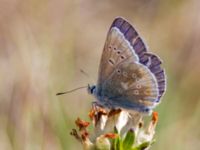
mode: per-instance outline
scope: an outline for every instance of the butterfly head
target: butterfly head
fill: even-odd
[[[89,85],[88,83],[88,87],[87,90],[88,88],[88,93],[93,95],[94,93],[95,95],[96,87],[95,85]]]

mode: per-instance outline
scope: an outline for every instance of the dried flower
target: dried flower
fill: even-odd
[[[86,130],[86,129],[89,125],[90,123],[80,119],[81,118],[77,118],[77,121],[76,119],[75,123],[79,128],[80,131],[85,130]]]
[[[143,116],[145,115],[138,112],[129,112],[119,109],[114,109],[110,110],[103,108],[99,106],[93,106],[89,114],[89,118],[92,120],[94,131],[89,133],[87,129],[90,123],[79,118],[75,122],[75,123],[79,129],[78,133],[76,129],[72,129],[71,135],[73,135],[76,139],[82,143],[84,150],[139,150],[143,150],[150,147],[154,141],[155,128],[158,121],[158,112],[153,112],[151,121],[148,126],[144,127]]]

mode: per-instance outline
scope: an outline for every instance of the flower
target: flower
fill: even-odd
[[[111,109],[111,110],[95,105],[97,106],[93,106],[89,113],[89,117],[92,122],[93,126],[93,131],[88,132],[87,128],[91,125],[90,122],[82,120],[79,117],[75,122],[76,126],[78,127],[79,131],[72,129],[71,135],[73,135],[76,139],[82,143],[84,150],[119,150],[117,149],[124,150],[143,150],[150,147],[154,141],[155,128],[158,121],[158,112],[152,112],[152,118],[150,122],[147,127],[143,126],[144,122],[143,119],[145,116],[141,113],[133,111],[129,112],[125,110],[117,109]]]

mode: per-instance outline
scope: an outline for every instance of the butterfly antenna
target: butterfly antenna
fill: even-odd
[[[62,92],[56,94],[57,96],[60,95],[67,94],[75,91],[81,89],[89,87],[87,86],[81,86],[83,87],[79,87],[68,91]]]

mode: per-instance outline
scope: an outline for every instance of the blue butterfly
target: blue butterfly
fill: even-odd
[[[115,19],[111,26],[109,30],[103,51],[100,64],[98,81],[96,86],[88,86],[89,93],[95,96],[99,104],[109,108],[118,108],[130,110],[135,110],[141,112],[149,113],[159,102],[166,89],[166,80],[165,71],[161,67],[161,59],[154,54],[148,52],[146,46],[136,30],[134,28],[132,25],[122,18],[119,17]]]

